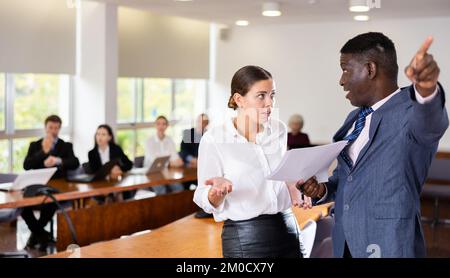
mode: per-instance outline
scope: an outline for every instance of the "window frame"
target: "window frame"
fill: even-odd
[[[134,83],[133,102],[134,111],[133,116],[134,121],[130,122],[120,122],[117,116],[116,125],[116,131],[128,130],[133,132],[133,143],[132,147],[133,153],[132,152],[133,157],[136,157],[136,153],[138,146],[137,136],[137,132],[141,129],[153,128],[157,125],[155,121],[138,121],[139,115],[139,109],[143,109],[144,101],[143,102],[145,88],[144,87],[144,79],[152,79],[152,77],[143,78],[127,77],[119,77],[117,78],[128,78],[132,79]],[[166,78],[170,79],[171,85],[171,103],[170,114],[166,115],[169,119],[169,126],[175,126],[181,119],[171,119],[176,108],[176,90],[177,92],[176,84],[178,80],[203,80],[205,83],[205,98],[203,110],[207,111],[209,104],[209,79],[183,78],[184,79],[176,78]],[[140,99],[141,103],[138,103]],[[140,105],[143,107],[138,107]]]
[[[8,172],[13,172],[14,153],[13,155],[14,148],[13,143],[14,139],[24,139],[32,137],[43,137],[43,128],[25,129],[15,129],[14,115],[15,85],[14,73],[0,73],[5,75],[5,129],[0,132],[0,140],[8,140]],[[60,133],[62,135],[68,135],[71,139],[73,136],[73,95],[74,83],[73,76],[67,74],[68,82],[68,98],[69,108],[67,126],[62,126]],[[27,74],[47,74],[45,73],[24,73]],[[64,74],[54,74],[61,76]]]

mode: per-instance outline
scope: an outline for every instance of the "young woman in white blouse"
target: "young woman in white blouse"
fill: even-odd
[[[171,167],[179,167],[183,166],[183,162],[180,157],[176,149],[174,141],[168,136],[165,133],[169,125],[168,119],[162,115],[157,117],[155,124],[156,130],[156,135],[148,139],[145,146],[145,150],[144,167],[150,167],[154,160],[159,157],[164,156],[170,156],[170,163],[169,161]]]
[[[289,188],[284,182],[266,180],[266,176],[276,168],[287,148],[287,133],[285,123],[270,118],[274,102],[275,85],[270,73],[259,66],[247,66],[238,70],[232,78],[231,91],[228,107],[237,110],[237,116],[228,120],[223,124],[212,128],[205,133],[200,142],[198,164],[198,186],[194,195],[194,202],[207,212],[212,213],[216,221],[225,221],[222,233],[222,248],[224,257],[302,257],[300,229],[291,208],[292,204]]]
[[[145,150],[144,167],[150,167],[155,159],[162,156],[170,156],[169,166],[174,167],[183,167],[183,162],[178,153],[176,149],[174,141],[170,137],[166,135],[166,131],[169,126],[169,120],[164,116],[161,115],[157,117],[155,124],[156,130],[156,135],[152,137],[147,140],[145,146]],[[180,191],[184,189],[183,185],[179,184],[172,184],[168,185],[155,186],[150,189],[158,195],[162,195],[171,192]]]

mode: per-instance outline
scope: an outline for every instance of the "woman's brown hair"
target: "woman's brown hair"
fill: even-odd
[[[236,110],[238,107],[233,97],[237,93],[243,96],[245,96],[253,85],[255,83],[259,81],[264,80],[272,79],[272,75],[266,70],[258,66],[250,65],[243,67],[236,72],[233,77],[231,83],[231,95],[228,102],[228,107]]]

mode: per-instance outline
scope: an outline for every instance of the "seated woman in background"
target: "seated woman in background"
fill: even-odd
[[[109,125],[103,124],[98,127],[96,132],[95,139],[95,145],[93,149],[88,153],[89,162],[89,166],[90,170],[94,173],[98,171],[102,166],[111,160],[117,160],[118,164],[113,167],[110,172],[109,177],[113,179],[116,179],[124,173],[132,168],[133,164],[130,160],[125,154],[120,146],[115,143],[114,136],[112,129]]]
[[[307,134],[301,132],[304,124],[303,118],[302,116],[298,114],[293,114],[289,119],[289,120],[288,124],[291,131],[288,134],[288,149],[292,149],[308,147],[310,146],[310,143],[309,138]]]
[[[169,121],[165,116],[159,115],[156,120],[156,135],[148,139],[145,145],[145,150],[144,167],[149,168],[155,159],[162,156],[170,156],[169,167],[183,167],[183,162],[178,153],[176,149],[174,141],[170,137],[165,134],[166,131],[169,126]],[[174,191],[183,190],[183,186],[179,184],[172,185],[151,187],[158,195]]]
[[[168,136],[165,133],[169,125],[169,121],[166,117],[161,115],[157,117],[156,122],[156,128],[157,134],[147,140],[145,147],[145,152],[144,167],[150,167],[154,160],[159,157],[164,156],[170,156],[170,161],[169,163],[171,167],[179,167],[183,166],[183,162],[178,153],[176,149],[174,141]]]

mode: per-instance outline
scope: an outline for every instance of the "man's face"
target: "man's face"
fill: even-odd
[[[370,80],[368,76],[369,72],[367,65],[367,63],[363,62],[363,58],[357,56],[352,54],[341,54],[340,62],[342,73],[339,83],[343,88],[346,93],[346,98],[349,99],[352,105],[357,107],[368,106],[372,105],[371,101],[373,97],[372,93],[370,89]]]
[[[48,136],[55,138],[57,138],[61,127],[61,124],[57,122],[55,122],[49,121],[45,126],[45,132],[47,135]]]

